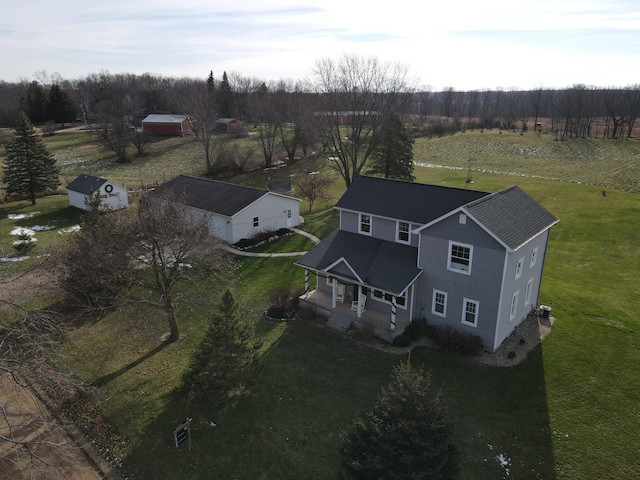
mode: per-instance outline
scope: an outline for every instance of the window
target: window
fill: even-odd
[[[374,298],[384,303],[392,304],[392,294],[381,292],[383,291],[372,289],[371,294],[372,298]],[[396,305],[401,308],[406,309],[406,295],[396,296]]]
[[[459,217],[459,223],[462,224],[466,224],[467,216],[464,214],[460,214]]]
[[[534,267],[535,266],[539,247],[537,247],[531,252],[530,263],[530,268]]]
[[[471,274],[471,263],[473,246],[451,242],[449,244],[449,256],[448,269],[454,271],[467,274]]]
[[[334,285],[333,284],[333,277],[329,276],[325,277],[326,279],[326,284],[330,286]]]
[[[531,300],[531,295],[533,280],[533,278],[527,282],[524,299],[524,307],[526,307],[530,304]]]
[[[464,298],[463,302],[462,323],[470,326],[477,327],[478,314],[479,306],[479,302],[470,299]]]
[[[359,232],[362,233],[369,235],[371,234],[371,217],[368,215],[364,214],[360,214],[360,221]]]
[[[409,243],[410,239],[410,227],[409,223],[398,221],[397,224],[397,242]]]
[[[433,291],[432,310],[432,314],[437,315],[442,317],[446,317],[447,293],[445,292],[434,289]]]
[[[253,220],[253,227],[258,227],[259,225],[259,217],[254,217]]]
[[[518,261],[516,267],[515,278],[516,280],[520,278],[522,274],[522,272],[524,261],[524,257],[519,260]]]
[[[513,294],[511,302],[510,313],[510,320],[512,320],[516,317],[517,311],[517,305],[518,301],[519,291],[518,291]]]

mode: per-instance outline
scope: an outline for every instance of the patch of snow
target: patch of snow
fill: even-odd
[[[79,231],[81,229],[80,225],[75,225],[61,230],[57,233],[59,234],[66,233],[70,233]]]
[[[55,226],[51,225],[36,225],[29,227],[34,231],[38,231],[36,232],[42,231],[46,231],[51,230],[55,228]]]
[[[17,227],[12,230],[11,230],[9,234],[14,236],[25,235],[33,236],[35,234],[34,230],[24,227]]]
[[[511,462],[511,459],[504,454],[500,453],[496,458],[501,466],[505,469],[505,473],[508,477],[510,475],[510,471],[509,468],[508,468]]]
[[[28,256],[25,256],[21,257],[4,257],[0,258],[0,262],[16,262],[23,261],[29,258]]]
[[[26,244],[30,243],[37,242],[37,239],[33,237],[30,238],[22,240],[17,240],[13,242],[13,245],[19,245]]]
[[[34,216],[40,213],[41,212],[32,212],[28,214],[8,214],[7,217],[8,219],[17,220],[32,218]]]

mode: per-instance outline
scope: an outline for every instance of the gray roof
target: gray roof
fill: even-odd
[[[336,230],[296,262],[297,265],[328,273],[332,273],[358,281],[353,275],[345,274],[346,269],[340,268],[339,264],[327,269],[341,259],[351,268],[366,285],[377,288],[386,292],[400,295],[417,277],[422,271],[417,265],[417,248],[397,243],[340,230]]]
[[[84,174],[81,174],[75,179],[66,186],[66,189],[84,194],[89,195],[99,190],[101,186],[105,184],[109,180],[102,178]]]
[[[184,175],[180,175],[156,188],[150,195],[158,197],[168,194],[182,200],[185,204],[200,209],[231,217],[260,198],[269,193],[268,191],[240,185]]]
[[[396,180],[367,176],[358,176],[336,205],[336,208],[356,211],[389,218],[403,220],[420,224],[425,224],[442,216],[468,203],[490,194],[485,192]]]
[[[169,124],[182,123],[186,119],[186,115],[170,114],[149,114],[146,118],[142,120],[142,123],[152,123]]]
[[[466,205],[464,209],[474,218],[510,249],[515,250],[545,230],[557,223],[559,220],[517,186],[512,186],[481,198]]]
[[[238,122],[240,121],[234,118],[233,118],[221,117],[223,118],[218,118],[216,121],[216,123],[230,123],[236,121],[234,122]]]

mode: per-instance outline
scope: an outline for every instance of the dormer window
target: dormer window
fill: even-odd
[[[410,243],[410,224],[407,222],[397,221],[397,226],[396,241],[403,243]]]
[[[366,214],[360,214],[359,231],[359,233],[362,233],[367,235],[371,235],[371,216]]]

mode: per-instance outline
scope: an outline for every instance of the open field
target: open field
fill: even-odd
[[[531,479],[640,478],[636,439],[640,437],[640,379],[636,373],[640,358],[639,252],[640,197],[623,189],[636,191],[640,180],[639,141],[572,140],[560,144],[548,138],[486,131],[416,141],[416,161],[463,168],[416,168],[417,181],[467,188],[465,171],[470,150],[475,149],[473,169],[516,172],[516,176],[474,171],[472,188],[491,192],[516,183],[561,220],[551,231],[540,302],[551,306],[556,321],[550,335],[515,368],[486,367],[448,353],[419,348],[412,352],[411,361],[431,369],[435,386],[441,389],[456,425],[456,440],[463,454],[461,479]],[[392,366],[406,357],[382,352],[306,322],[278,323],[264,320],[260,315],[268,303],[268,294],[275,285],[302,286],[303,274],[288,258],[237,258],[229,277],[182,287],[178,316],[185,339],[164,347],[160,340],[167,327],[160,311],[128,305],[100,319],[91,319],[70,333],[66,344],[54,357],[58,367],[75,372],[82,381],[102,385],[95,396],[101,412],[128,441],[128,466],[140,468],[136,478],[235,478],[242,479],[335,478],[339,459],[339,432],[348,426],[355,413],[372,405],[380,388],[387,384]],[[254,319],[262,341],[262,364],[248,393],[220,412],[175,395],[175,386],[203,332],[206,319],[223,287],[232,285],[247,316]],[[303,228],[322,238],[338,225],[332,206],[344,187],[336,177],[330,197],[306,214]],[[186,416],[194,419],[193,451],[174,448],[171,431]],[[47,199],[19,211],[41,210],[60,226],[72,223],[59,199]],[[258,171],[237,180],[247,184],[264,187],[271,172]],[[16,204],[5,204],[0,224],[3,235],[17,223],[5,217],[16,209]],[[110,174],[89,170],[127,183],[129,166],[114,166]],[[295,236],[275,247],[290,251],[299,248],[306,241]],[[173,153],[189,146],[189,139],[181,139]],[[25,226],[41,221],[37,216],[20,221]],[[294,174],[296,164],[276,174]],[[525,147],[537,152],[521,160]],[[582,162],[567,151],[589,156]],[[612,173],[626,164],[625,175]],[[45,233],[57,239],[56,229]],[[180,167],[168,163],[165,171]]]

